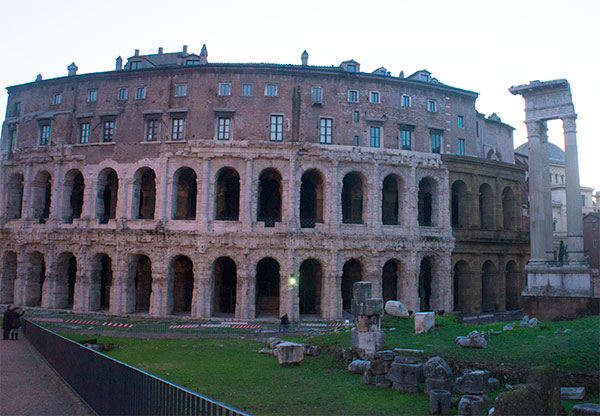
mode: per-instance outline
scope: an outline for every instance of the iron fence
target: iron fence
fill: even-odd
[[[186,415],[219,416],[250,415],[244,412],[199,394],[90,349],[23,318],[23,331],[28,340],[57,372],[88,405],[94,411],[100,415]]]

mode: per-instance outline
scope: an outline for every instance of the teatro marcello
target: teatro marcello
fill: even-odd
[[[477,93],[443,84],[425,70],[393,76],[384,67],[365,73],[354,59],[331,67],[311,66],[304,51],[298,65],[209,63],[206,47],[199,53],[189,53],[186,45],[180,52],[142,55],[138,50],[125,62],[119,57],[114,71],[80,74],[75,63],[68,67],[68,76],[11,86],[0,145],[0,302],[50,309],[162,316],[265,318],[291,314],[296,319],[340,319],[350,307],[354,281],[371,280],[375,296],[403,301],[410,310],[500,311],[520,308],[524,279],[523,269],[529,257],[528,226],[522,219],[527,205],[524,170],[514,164],[512,129],[496,115],[486,116],[476,111]]]

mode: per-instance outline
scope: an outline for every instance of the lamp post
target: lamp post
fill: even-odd
[[[291,301],[291,306],[290,311],[291,309],[290,325],[294,325],[292,324],[295,323],[295,308],[296,290],[298,285],[298,281],[296,277],[296,274],[292,272],[290,275],[289,280],[290,287]]]

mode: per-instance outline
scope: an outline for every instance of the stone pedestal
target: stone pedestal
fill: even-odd
[[[351,329],[351,346],[353,351],[362,359],[373,359],[376,351],[384,346],[385,342],[384,337],[384,332],[380,327],[381,316],[383,313],[383,300],[380,298],[371,298],[372,288],[370,282],[360,281],[353,285],[352,311],[356,327]]]

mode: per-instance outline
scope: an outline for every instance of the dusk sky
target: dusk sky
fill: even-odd
[[[596,102],[600,96],[598,69],[600,62],[600,2],[594,0],[546,1],[395,1],[227,1],[66,1],[22,1],[4,2],[0,35],[2,40],[3,64],[0,68],[0,80],[3,87],[30,82],[40,73],[47,79],[66,75],[68,65],[74,61],[82,73],[113,70],[117,56],[130,57],[137,48],[144,54],[155,53],[160,45],[167,52],[179,51],[185,43],[190,51],[198,54],[203,44],[207,45],[209,62],[262,62],[299,64],[302,51],[308,50],[310,65],[338,66],[343,60],[356,59],[365,73],[384,65],[396,77],[402,69],[406,75],[427,68],[441,83],[478,92],[477,109],[486,114],[497,113],[503,121],[515,127],[515,147],[526,140],[523,99],[509,94],[508,87],[536,80],[567,79],[571,86],[577,119],[581,185],[600,189],[600,139],[595,121],[599,120]],[[550,141],[564,148],[561,122],[550,122]],[[0,95],[0,107],[6,108],[7,93],[4,89]]]

